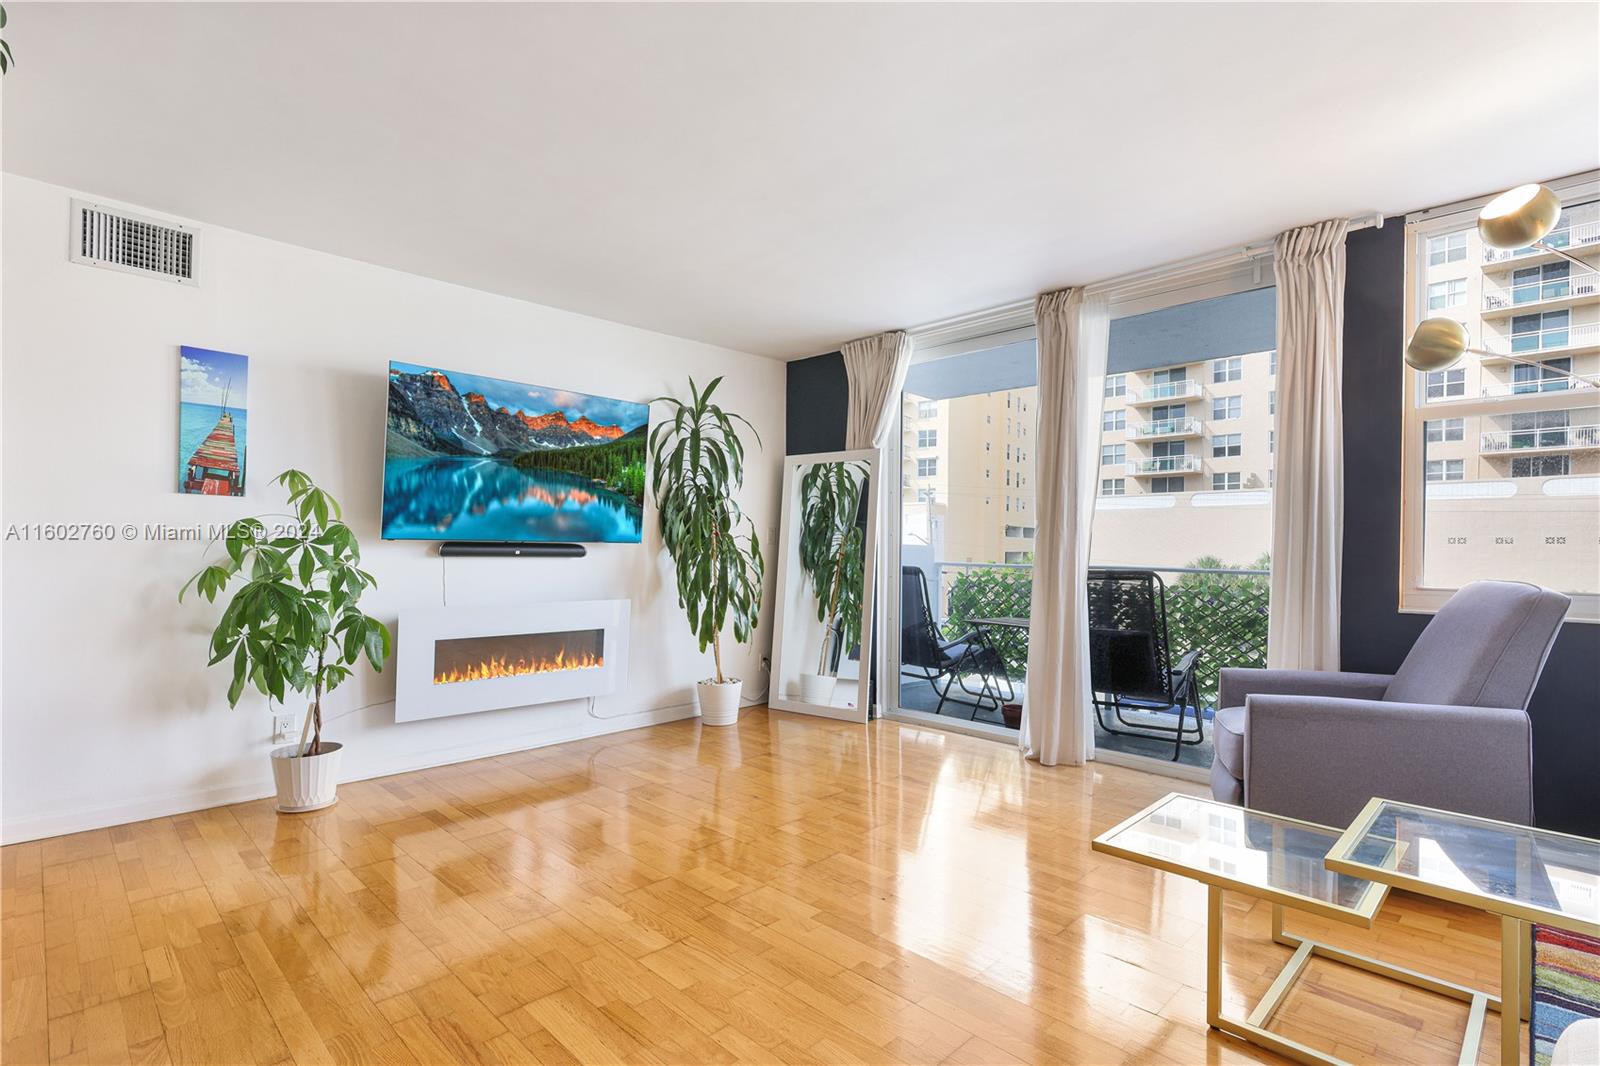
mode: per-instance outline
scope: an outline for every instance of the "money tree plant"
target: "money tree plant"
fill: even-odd
[[[232,680],[226,693],[230,706],[236,706],[248,684],[280,704],[291,690],[309,697],[311,737],[301,756],[322,754],[323,698],[351,676],[353,667],[363,655],[380,673],[390,653],[391,637],[387,626],[359,609],[362,594],[377,583],[371,574],[360,568],[360,548],[336,501],[299,470],[288,469],[273,481],[286,489],[292,514],[249,517],[232,522],[219,537],[227,555],[197,572],[179,591],[180,602],[191,586],[210,603],[232,586],[233,592],[210,640],[210,666],[232,658]],[[283,535],[269,536],[266,518],[291,518]]]

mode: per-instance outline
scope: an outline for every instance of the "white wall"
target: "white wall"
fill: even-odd
[[[341,501],[379,584],[363,605],[390,623],[404,607],[627,597],[634,603],[630,674],[625,690],[599,701],[594,719],[583,704],[548,705],[399,725],[393,722],[393,675],[364,669],[328,700],[331,738],[347,742],[343,777],[352,780],[679,718],[692,714],[693,683],[711,672],[682,619],[648,505],[644,545],[593,545],[585,560],[441,560],[427,543],[383,543],[378,537],[387,363],[392,358],[631,399],[686,392],[685,379],[728,375],[719,399],[755,423],[767,445],[749,470],[744,501],[768,543],[774,543],[784,412],[784,366],[779,362],[488,294],[213,227],[203,233],[201,287],[193,288],[68,262],[69,190],[7,174],[3,180],[3,376],[3,491],[0,527],[82,521],[139,527],[135,541],[41,543],[9,539],[3,545],[3,727],[3,838],[10,842],[269,795],[271,713],[258,695],[228,709],[224,667],[206,669],[206,639],[221,606],[175,601],[179,586],[202,562],[201,544],[146,541],[146,525],[212,523],[279,508],[281,496],[269,477],[289,465],[306,470]],[[186,343],[250,356],[247,496],[241,500],[188,496],[175,492],[178,346]],[[753,645],[730,659],[759,696],[770,627],[764,623]]]

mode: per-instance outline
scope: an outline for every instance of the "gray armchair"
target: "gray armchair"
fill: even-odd
[[[1373,795],[1521,824],[1533,822],[1531,728],[1526,708],[1571,600],[1559,593],[1521,582],[1481,581],[1464,586],[1434,615],[1395,675],[1281,670],[1222,669],[1211,782],[1216,799],[1336,827],[1346,826]]]

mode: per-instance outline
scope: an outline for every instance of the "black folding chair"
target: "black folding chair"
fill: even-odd
[[[1195,682],[1200,649],[1190,649],[1173,662],[1169,643],[1164,583],[1154,571],[1090,568],[1087,593],[1090,636],[1091,681],[1096,716],[1102,729],[1114,735],[1174,741],[1172,760],[1177,760],[1183,745],[1199,744],[1205,738]],[[1176,727],[1126,720],[1122,710],[1163,711],[1177,706],[1178,720]],[[1110,710],[1122,730],[1107,724],[1105,711]],[[1186,725],[1185,714],[1192,707],[1194,720],[1192,728]]]
[[[1006,672],[1003,660],[986,635],[978,629],[954,640],[945,640],[939,632],[932,615],[926,577],[920,567],[903,565],[901,607],[903,623],[901,637],[901,674],[927,680],[940,696],[934,713],[941,713],[946,701],[972,707],[972,719],[981,710],[999,712],[1004,703],[1016,701],[1015,690]],[[966,678],[975,675],[979,680],[979,688],[971,688]],[[952,695],[956,687],[968,698]]]

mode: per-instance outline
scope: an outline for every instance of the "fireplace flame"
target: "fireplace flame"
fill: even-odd
[[[569,657],[564,648],[552,656],[538,658],[494,656],[487,660],[461,667],[450,667],[437,672],[433,680],[433,684],[447,684],[468,681],[525,676],[537,674],[600,668],[604,665],[602,656],[587,652]]]

